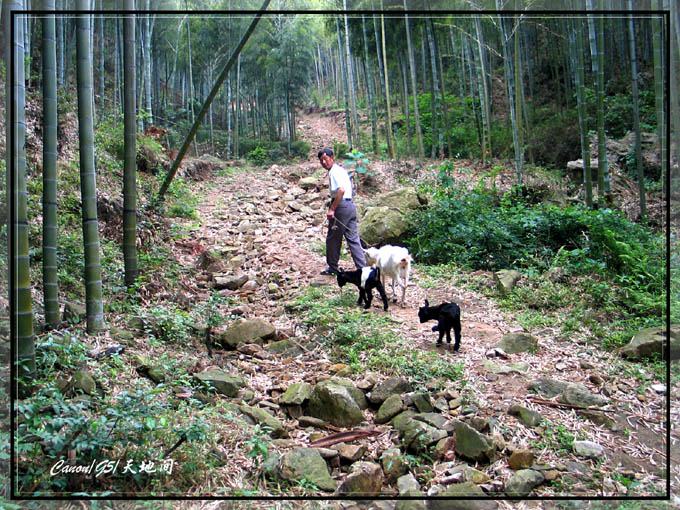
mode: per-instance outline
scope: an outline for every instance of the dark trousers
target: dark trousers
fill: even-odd
[[[360,243],[358,232],[358,226],[356,216],[356,208],[354,202],[350,200],[342,200],[340,204],[335,211],[335,219],[330,220],[326,240],[326,258],[328,266],[333,270],[337,271],[340,255],[343,235],[346,239],[352,258],[357,269],[366,266],[364,253]]]

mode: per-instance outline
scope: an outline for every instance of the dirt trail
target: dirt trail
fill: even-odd
[[[642,432],[651,430],[653,421],[640,422],[640,442],[634,429],[630,438],[578,418],[573,411],[538,405],[531,400],[526,384],[543,376],[584,384],[594,393],[601,393],[604,387],[591,383],[593,374],[613,382],[612,371],[618,361],[615,355],[563,338],[558,328],[547,327],[530,332],[540,340],[536,353],[511,354],[507,360],[487,359],[487,354],[506,333],[525,331],[514,319],[501,311],[495,302],[479,294],[454,287],[451,282],[435,279],[423,273],[416,259],[412,269],[405,308],[393,303],[385,313],[376,298],[369,313],[386,314],[392,319],[395,334],[411,342],[414,349],[435,350],[448,362],[462,366],[467,401],[486,419],[494,419],[499,429],[508,431],[505,440],[515,447],[528,447],[542,438],[533,430],[517,426],[517,419],[506,414],[508,407],[515,402],[540,412],[546,421],[574,428],[576,434],[596,440],[613,452],[622,452],[646,468],[652,467],[646,458],[661,465],[665,462],[657,452],[664,449],[662,443],[644,444]],[[272,167],[256,173],[238,171],[229,176],[216,176],[209,182],[198,183],[203,200],[197,208],[202,224],[191,234],[192,240],[208,250],[242,256],[244,260],[241,269],[261,284],[250,292],[234,291],[234,295],[248,301],[242,311],[247,318],[261,317],[275,325],[281,338],[298,337],[303,333],[295,317],[286,313],[284,303],[292,301],[310,285],[320,287],[331,296],[340,292],[333,278],[318,275],[325,266],[325,259],[321,253],[325,237],[325,206],[327,192],[325,180],[320,172],[318,188],[305,191],[297,185],[298,176],[312,176],[320,169],[315,155],[319,148],[344,139],[342,127],[322,114],[307,114],[300,119],[301,132],[313,143],[309,161],[293,167]],[[270,401],[291,383],[297,381],[315,382],[332,373],[332,365],[321,351],[315,349],[293,360],[255,360],[245,370],[250,376],[249,386],[261,401]],[[426,297],[433,303],[452,300],[461,306],[463,328],[460,352],[453,352],[450,346],[436,347],[432,323],[419,324],[416,311]],[[638,401],[629,382],[617,380],[620,389],[611,398],[613,404],[626,402],[634,415],[662,417],[663,397],[647,394],[645,401]],[[504,479],[512,475],[504,457],[486,470]],[[536,463],[564,463],[552,450],[537,451]],[[291,426],[290,437],[304,445],[310,432]],[[185,251],[182,260],[186,265],[196,265],[198,255]],[[360,207],[370,198],[359,193],[356,200]],[[496,374],[489,367],[489,361],[501,366],[502,371]],[[345,257],[340,264],[347,268],[351,263]],[[388,446],[377,441],[375,447]]]

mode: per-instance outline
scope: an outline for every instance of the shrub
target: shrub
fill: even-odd
[[[307,159],[311,150],[312,145],[308,142],[301,140],[297,140],[291,144],[291,156],[298,158],[302,158]]]
[[[417,260],[431,264],[452,262],[471,269],[534,268],[544,270],[557,263],[573,273],[605,272],[619,284],[627,289],[623,300],[631,307],[643,306],[649,311],[657,311],[661,305],[660,293],[663,287],[663,251],[661,247],[661,238],[642,226],[631,222],[621,212],[606,209],[597,211],[578,206],[562,209],[540,203],[531,205],[512,192],[500,198],[495,192],[478,188],[471,190],[455,187],[445,179],[446,171],[439,177],[444,184],[435,195],[435,199],[428,208],[414,214],[407,244]]]
[[[268,158],[267,152],[265,148],[261,146],[259,146],[247,153],[247,160],[256,165],[261,166],[265,164]]]

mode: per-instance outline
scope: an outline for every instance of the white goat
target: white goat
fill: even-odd
[[[405,306],[405,291],[408,284],[409,275],[410,271],[411,257],[407,248],[398,246],[389,245],[385,245],[380,248],[369,248],[364,250],[366,261],[368,265],[377,265],[380,269],[381,278],[384,287],[386,275],[392,277],[392,283],[391,287],[394,300],[397,301],[395,289],[395,280],[402,290],[401,297],[401,306]]]

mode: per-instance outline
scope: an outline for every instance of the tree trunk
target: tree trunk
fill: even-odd
[[[670,45],[670,59],[671,65],[670,74],[671,78],[670,91],[671,106],[669,111],[671,115],[671,139],[669,140],[670,146],[671,165],[670,172],[671,184],[670,191],[676,190],[680,190],[680,96],[679,92],[680,86],[680,7],[676,1],[670,1],[667,9],[671,14],[671,28],[670,32],[676,36]]]
[[[135,29],[136,20],[134,15],[124,17],[124,160],[123,195],[123,249],[125,276],[125,285],[129,287],[136,282],[138,275],[138,270],[136,246],[136,200],[136,94]],[[135,10],[135,0],[125,0],[125,10]]]
[[[591,209],[593,205],[592,175],[590,163],[590,152],[586,112],[585,95],[585,75],[583,37],[581,30],[577,29],[577,20],[572,18],[570,32],[569,34],[574,56],[576,73],[575,74],[579,128],[582,157],[584,167],[583,180],[585,195],[586,206]]]
[[[478,66],[480,94],[480,102],[482,117],[482,129],[483,133],[482,140],[482,160],[485,164],[492,153],[491,147],[490,108],[489,102],[488,77],[486,62],[484,40],[479,15],[475,15],[474,18],[477,41],[478,53]]]
[[[145,85],[144,92],[144,106],[146,113],[148,116],[146,123],[150,125],[154,124],[154,113],[152,109],[152,78],[151,74],[152,52],[151,41],[153,29],[153,23],[150,15],[146,14],[144,18],[144,53],[145,57],[144,62],[144,69],[145,77],[144,81]],[[151,0],[146,0],[146,10],[151,10]]]
[[[45,319],[46,324],[51,327],[55,326],[60,320],[59,309],[57,267],[57,211],[57,85],[56,52],[55,19],[54,15],[43,15],[42,20],[43,46],[42,51],[43,77],[43,249],[43,284]],[[54,0],[45,0],[43,6],[46,11],[54,10]]]
[[[432,75],[432,80],[434,95],[433,99],[434,101],[433,120],[436,116],[438,156],[442,160],[444,157],[444,126],[442,121],[443,117],[442,112],[443,108],[442,104],[441,87],[440,83],[442,78],[439,75],[437,61],[437,45],[435,39],[435,35],[431,17],[427,17],[425,21],[430,54],[430,63]],[[434,143],[434,133],[433,131],[433,145]]]
[[[103,325],[102,282],[100,259],[100,245],[97,214],[96,175],[94,160],[94,149],[92,64],[90,47],[90,28],[88,16],[81,14],[77,16],[77,84],[80,152],[80,174],[84,248],[87,334],[94,334],[101,330]],[[77,0],[77,9],[84,12],[88,7],[88,0]]]
[[[387,66],[385,66],[385,90],[386,110],[387,114],[386,125],[387,136],[388,152],[390,159],[395,159],[394,140],[392,130],[392,122],[391,107],[388,71]],[[381,27],[382,51],[383,61],[387,63],[386,47],[385,40],[385,34],[384,15],[381,13]],[[383,2],[381,1],[381,10],[383,7]]]
[[[100,110],[103,114],[105,99],[105,62],[104,39],[104,17],[100,15],[98,19],[99,54],[99,104]],[[103,0],[99,0],[99,9],[103,11]]]
[[[343,92],[345,112],[345,121],[349,148],[353,149],[353,135],[352,122],[349,104],[349,87],[347,73],[347,67],[344,56],[339,17],[336,16],[335,20],[336,22],[336,27],[338,42],[338,53],[340,62],[339,67],[341,73],[343,86]]]
[[[499,21],[501,32],[501,43],[503,53],[507,95],[510,109],[516,170],[518,187],[522,185],[522,162],[520,145],[518,120],[516,112],[515,81],[515,73],[513,59],[514,55],[511,54],[508,41],[509,33],[507,26],[509,22],[506,18],[507,15],[499,14]],[[501,4],[500,0],[496,0],[497,9],[501,11]]]
[[[369,57],[368,50],[368,37],[366,23],[366,18],[362,14],[363,42],[364,40],[364,64],[366,68],[368,98],[370,110],[372,133],[372,139],[373,153],[377,154],[378,150],[377,137],[377,121],[376,116],[375,93],[376,93],[372,63]]]
[[[642,163],[640,132],[639,98],[638,85],[637,55],[635,33],[635,27],[634,16],[630,14],[629,19],[630,64],[632,79],[632,93],[634,122],[635,140],[635,153],[640,199],[640,215],[643,220],[647,217],[646,206],[646,196],[644,174]],[[628,4],[629,10],[633,11],[633,4],[632,0],[628,0]]]
[[[386,73],[385,64],[383,61],[383,56],[381,40],[380,32],[378,26],[377,15],[373,13],[373,20],[374,30],[376,45],[377,58],[378,62],[378,68],[380,76],[380,84],[384,86],[385,80],[385,71]],[[376,94],[377,98],[380,95]],[[373,7],[373,0],[371,3]]]
[[[667,159],[666,150],[667,143],[666,130],[666,121],[664,85],[665,81],[664,74],[664,27],[663,18],[659,16],[652,16],[651,21],[653,28],[653,36],[652,40],[653,44],[654,78],[655,102],[657,125],[657,130],[659,137],[661,153],[661,182],[664,195],[666,194]]]
[[[603,61],[603,57],[601,45],[601,39],[598,35],[602,28],[599,21],[596,29],[596,20],[592,15],[588,15],[590,44],[593,73],[595,80],[595,88],[597,92],[597,119],[598,141],[598,202],[601,207],[604,207],[606,190],[605,177],[607,163],[606,158],[606,141],[604,127],[604,79],[602,65]],[[593,0],[587,0],[587,9],[590,11],[594,10]]]
[[[231,68],[257,25],[263,13],[267,8],[271,0],[264,0],[264,2],[239,43],[230,58],[205,101],[194,123],[163,183],[156,198],[156,203],[162,201],[167,190],[178,169],[187,150],[193,139],[193,138],[222,84],[227,77]]]
[[[359,127],[357,111],[356,88],[354,69],[350,47],[349,35],[348,18],[346,12],[344,16],[345,30],[345,42],[346,60],[348,79],[348,86],[350,102],[350,107],[352,118],[352,131],[354,140],[358,140]],[[343,0],[344,8],[345,12],[347,9],[347,4],[346,0]]]
[[[417,142],[417,153],[419,158],[424,158],[424,149],[418,102],[417,86],[416,79],[416,67],[408,14],[405,14],[405,26],[407,38],[408,58],[411,83],[411,87],[413,94],[414,113],[416,138]],[[404,0],[404,7],[405,11],[408,9],[406,0]]]
[[[29,397],[33,390],[33,381],[36,372],[30,274],[29,251],[28,198],[26,184],[26,163],[25,142],[26,138],[25,103],[24,26],[22,18],[15,15],[15,24],[14,39],[11,38],[11,20],[10,11],[23,9],[21,3],[16,0],[4,1],[7,41],[6,48],[6,69],[13,69],[14,81],[7,80],[6,111],[9,115],[7,125],[7,189],[9,214],[14,226],[15,235],[9,237],[9,254],[10,282],[14,285],[15,291],[10,293],[10,309],[13,315],[10,324],[12,338],[16,338],[16,374],[18,382],[19,398]]]
[[[57,36],[57,71],[58,87],[61,88],[64,83],[64,43],[65,21],[62,16],[57,16],[56,20]],[[58,10],[62,9],[63,0],[57,0],[56,6]]]
[[[400,56],[399,61],[399,66],[402,77],[401,85],[402,93],[402,106],[406,123],[406,138],[407,154],[409,158],[413,157],[413,135],[411,127],[409,100],[408,77],[407,64],[406,62],[407,56]]]

